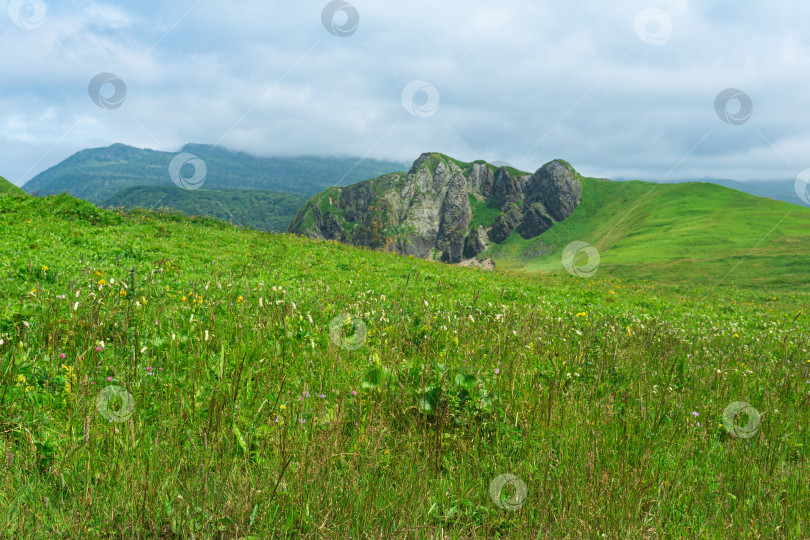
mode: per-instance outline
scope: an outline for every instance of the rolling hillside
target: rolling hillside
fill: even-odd
[[[42,198],[0,195],[0,353],[3,360],[0,454],[0,528],[8,538],[503,538],[658,538],[661,531],[674,538],[774,538],[807,538],[810,507],[807,290],[672,285],[610,278],[481,271],[307,238],[240,229],[215,220],[139,211],[112,213],[66,195]],[[662,223],[669,214],[699,219],[690,194],[669,206],[651,199],[648,209]],[[640,198],[642,185],[611,202],[606,218]],[[607,194],[584,183],[589,199]],[[606,232],[592,223],[580,223],[584,230]],[[633,239],[620,225],[616,238]]]
[[[283,232],[288,226],[295,214],[306,200],[304,196],[295,194],[270,191],[250,190],[212,190],[208,189],[186,190],[173,186],[134,186],[121,190],[103,202],[101,206],[106,207],[140,208],[147,209],[166,208],[178,211],[190,216],[205,216],[260,230]]]
[[[739,191],[760,197],[768,198],[785,202],[801,206],[810,207],[810,203],[806,202],[800,198],[796,192],[795,185],[795,180],[749,181],[738,181],[722,179],[700,179],[688,181],[691,183],[710,183],[730,188]],[[666,183],[687,183],[687,181],[677,181],[667,180]],[[632,179],[621,179],[621,181],[627,181]]]
[[[607,180],[583,177],[559,159],[531,174],[481,162],[463,163],[441,154],[424,154],[407,174],[389,175],[343,188],[331,188],[309,200],[290,225],[290,232],[395,251],[448,262],[492,260],[499,269],[537,273],[565,272],[562,257],[565,246],[578,241],[592,244],[600,253],[599,275],[685,283],[790,286],[810,286],[810,208],[758,197],[709,183],[658,184],[638,181],[611,182]],[[552,181],[549,170],[557,162],[558,178],[574,175],[566,180]],[[426,240],[413,247],[413,231],[421,231]],[[581,196],[565,185],[575,180],[581,187]],[[560,203],[567,209],[563,214],[554,210]],[[539,203],[538,219],[529,219]]]
[[[188,144],[180,151],[196,155],[206,163],[207,172],[204,187],[210,189],[245,189],[278,191],[310,196],[332,185],[344,185],[403,169],[405,165],[398,163],[355,158],[289,157],[263,158],[208,145]],[[22,187],[29,193],[48,195],[64,192],[100,205],[121,189],[141,185],[173,186],[168,170],[170,162],[176,154],[132,147],[121,144],[115,144],[109,147],[82,150],[31,179]]]
[[[0,193],[8,193],[25,194],[24,190],[16,186],[4,178],[0,176]]]
[[[570,217],[537,238],[526,240],[514,235],[487,253],[504,269],[538,272],[562,271],[561,259],[563,247],[577,240],[588,242],[599,250],[601,259],[598,272],[617,277],[711,284],[722,283],[744,285],[810,285],[810,209],[778,201],[758,197],[709,183],[657,184],[642,182],[610,182],[584,177],[582,202]]]

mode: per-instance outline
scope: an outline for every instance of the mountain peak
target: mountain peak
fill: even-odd
[[[498,168],[482,160],[466,163],[437,152],[426,152],[416,159],[407,175],[381,177],[337,190],[330,190],[313,199],[296,217],[288,231],[373,248],[384,246],[404,254],[456,263],[476,256],[494,243],[501,243],[515,231],[525,238],[537,236],[568,217],[579,204],[581,191],[577,173],[563,159],[549,162],[532,175],[507,166]]]

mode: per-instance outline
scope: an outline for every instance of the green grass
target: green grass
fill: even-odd
[[[147,209],[166,208],[176,210],[190,216],[195,215],[211,217],[243,226],[248,226],[256,229],[281,232],[286,230],[296,213],[306,201],[305,197],[296,194],[254,190],[212,190],[208,189],[188,190],[173,186],[136,186],[122,190],[103,202],[104,207],[142,208]]]
[[[566,538],[806,538],[810,534],[809,407],[807,289],[672,286],[641,280],[484,272],[292,236],[235,228],[213,220],[163,213],[105,211],[63,195],[41,199],[0,194],[0,357],[3,369],[0,402],[0,529],[11,538]],[[723,411],[733,401],[747,401],[763,414],[753,437],[736,437],[720,425]],[[502,509],[489,498],[491,482],[504,473],[516,474],[529,490],[516,511]],[[131,411],[120,398],[97,403],[107,386],[123,387],[133,398]],[[368,331],[346,329],[342,312],[360,318]],[[123,415],[124,422],[109,422],[102,413]],[[574,219],[570,234],[588,229]]]
[[[23,190],[10,182],[1,176],[0,177],[0,193],[23,194],[24,192]]]
[[[502,213],[498,205],[494,202],[490,200],[479,201],[472,193],[468,194],[470,206],[472,213],[472,217],[467,230],[472,230],[480,226],[487,228],[492,226],[495,222],[497,218]]]
[[[768,199],[764,199],[715,185],[702,183],[656,184],[645,182],[609,182],[583,177],[582,203],[570,217],[534,239],[525,240],[515,233],[501,245],[492,247],[487,253],[504,269],[532,272],[564,272],[561,256],[563,247],[576,240],[588,242],[598,249],[601,257],[600,274],[623,278],[650,279],[665,281],[709,285],[720,283],[748,286],[779,286],[794,287],[810,285],[807,263],[810,258],[810,209]],[[554,246],[550,254],[540,257],[531,256],[541,246]]]

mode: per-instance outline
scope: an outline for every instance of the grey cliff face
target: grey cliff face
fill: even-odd
[[[575,172],[566,163],[555,160],[545,165],[532,174],[519,174],[505,167],[496,168],[483,162],[464,164],[438,154],[425,153],[417,159],[407,174],[393,174],[342,188],[333,188],[312,199],[298,214],[288,230],[295,233],[375,248],[382,248],[418,257],[456,263],[476,257],[485,252],[493,243],[501,243],[516,231],[524,238],[532,238],[550,229],[555,222],[564,220],[576,209],[580,201],[582,189]],[[470,226],[474,217],[474,209],[484,207],[501,209],[501,214],[487,225]]]
[[[580,183],[570,169],[560,162],[555,160],[539,169],[530,178],[526,191],[526,198],[524,204],[527,208],[536,202],[541,202],[547,210],[549,215],[556,221],[563,221],[572,213],[580,203],[582,188]]]

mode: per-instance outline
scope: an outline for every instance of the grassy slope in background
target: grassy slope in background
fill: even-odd
[[[659,184],[638,181],[612,182],[583,177],[582,203],[570,217],[534,239],[525,240],[515,232],[501,246],[494,246],[488,253],[503,269],[549,272],[562,271],[562,249],[570,243],[579,240],[591,243],[601,252],[600,272],[618,277],[711,284],[807,286],[810,282],[807,262],[810,258],[810,209],[769,199],[760,198],[716,185],[703,183]],[[542,247],[553,248],[547,255],[536,257],[530,255],[542,251]]]
[[[20,188],[16,186],[1,176],[0,177],[0,193],[24,194],[25,192]]]
[[[206,189],[186,190],[173,186],[136,186],[121,190],[104,202],[102,206],[131,208],[138,207],[146,209],[165,208],[177,210],[189,216],[197,215],[211,217],[243,226],[248,226],[260,230],[284,231],[300,207],[306,202],[306,198],[300,195],[270,191],[248,190],[212,190]]]
[[[41,199],[0,195],[0,357],[3,361],[0,454],[0,529],[15,537],[289,537],[370,538],[410,536],[484,538],[565,537],[651,537],[661,531],[684,538],[806,537],[810,510],[808,372],[807,290],[736,289],[729,287],[676,287],[641,281],[508,274],[479,271],[296,237],[236,229],[212,220],[137,212],[120,216],[66,196]],[[749,439],[732,435],[722,425],[722,412],[734,401],[747,401],[764,415]],[[97,400],[106,386],[124,387],[134,397],[130,419],[119,424],[105,420]],[[337,348],[329,327],[342,312],[358,316],[368,330],[359,348]],[[529,489],[516,511],[504,510],[510,487],[492,497],[493,481],[505,472],[518,476]],[[119,410],[119,398],[101,406]]]

